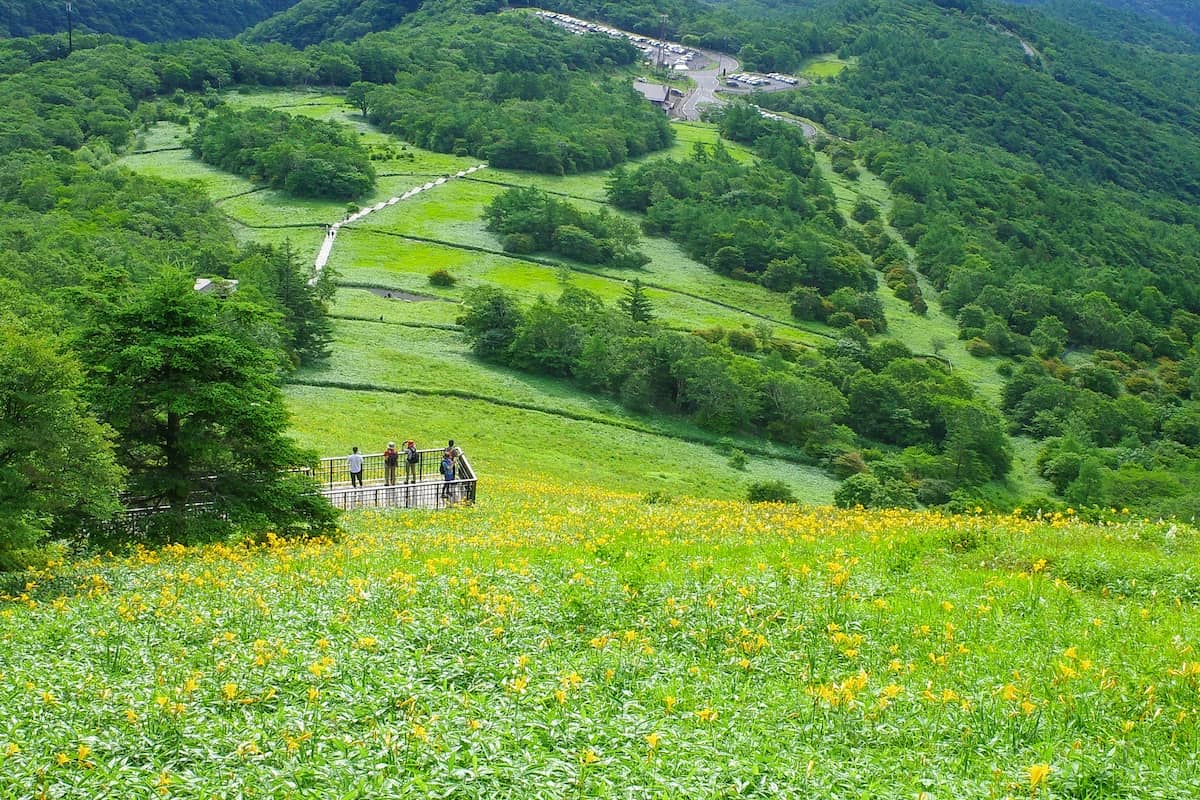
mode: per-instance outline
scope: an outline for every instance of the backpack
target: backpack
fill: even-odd
[[[387,450],[385,453],[385,465],[390,466],[396,466],[398,463],[398,452],[394,450]]]
[[[414,448],[409,450],[407,457],[407,463],[414,464],[420,462],[420,456],[418,451]]]

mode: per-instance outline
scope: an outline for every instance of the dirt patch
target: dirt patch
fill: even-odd
[[[358,287],[366,290],[380,297],[399,301],[410,302],[414,302],[437,301],[443,299],[435,296],[417,294],[393,289],[389,289],[378,287]]]

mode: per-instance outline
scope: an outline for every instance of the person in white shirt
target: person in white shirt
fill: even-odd
[[[347,458],[347,465],[351,480],[352,488],[356,486],[362,487],[363,483],[362,477],[363,465],[363,457],[359,454],[357,446],[352,448],[352,452]]]

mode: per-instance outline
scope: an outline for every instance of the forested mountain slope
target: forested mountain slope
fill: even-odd
[[[145,41],[160,41],[207,37],[224,38],[234,36],[250,26],[291,6],[296,0],[162,0],[152,3],[135,0],[83,0],[71,3],[75,30],[119,35]],[[28,36],[36,34],[66,32],[68,25],[66,3],[47,0],[0,0],[0,36]]]
[[[421,0],[301,0],[285,11],[255,26],[245,33],[244,38],[251,42],[280,42],[302,47],[328,40],[351,41],[371,32],[387,30],[398,24],[406,15],[422,6]]]
[[[1034,5],[1045,8],[1047,12],[1094,30],[1105,30],[1113,21],[1120,20],[1128,25],[1128,16],[1138,17],[1178,29],[1183,28],[1195,35],[1200,35],[1200,5],[1192,0],[1011,0],[1017,3]],[[1108,9],[1118,13],[1105,13]]]

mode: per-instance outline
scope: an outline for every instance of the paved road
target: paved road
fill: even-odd
[[[710,61],[710,66],[703,70],[697,70],[687,73],[697,84],[684,98],[678,106],[678,113],[681,118],[689,120],[698,120],[700,116],[700,106],[722,104],[724,100],[716,95],[716,90],[722,86],[725,75],[732,74],[740,71],[740,63],[731,56],[719,52],[701,50],[700,52]]]

